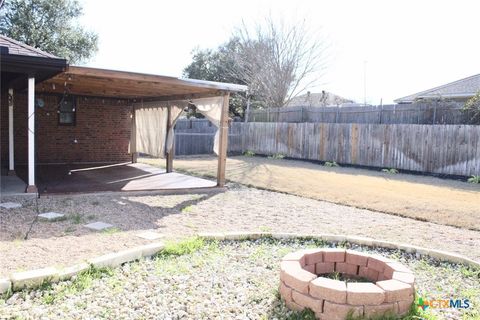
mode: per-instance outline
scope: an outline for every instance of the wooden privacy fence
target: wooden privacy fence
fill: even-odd
[[[310,122],[333,123],[364,123],[387,124],[463,124],[468,123],[468,115],[461,111],[463,105],[453,102],[448,103],[420,103],[401,105],[366,106],[346,107],[328,106],[330,107],[307,107],[309,106],[297,107],[269,108],[264,110],[258,110],[250,111],[247,118],[248,122],[286,122],[293,123]]]
[[[369,124],[296,123],[243,123],[235,122],[231,124],[229,135],[229,151],[241,153],[249,150],[259,154],[269,155],[279,153],[291,158],[325,161],[335,161],[339,163],[384,168],[394,168],[414,171],[465,176],[480,175],[480,126],[464,125],[424,125],[402,124],[389,125]],[[182,132],[176,132],[176,154],[196,154],[189,151],[206,150],[199,153],[212,153],[213,134],[216,129],[208,124],[191,124],[197,133],[191,132],[188,136],[184,134],[188,129],[184,127]],[[181,126],[191,126],[187,123]]]

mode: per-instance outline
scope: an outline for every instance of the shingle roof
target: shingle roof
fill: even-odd
[[[440,98],[467,98],[475,95],[480,89],[480,74],[475,75],[449,83],[444,85],[420,92],[394,100],[397,103],[411,103],[417,99]]]
[[[339,105],[345,103],[352,103],[353,101],[344,98],[329,92],[323,91],[320,93],[311,93],[309,92],[305,94],[296,97],[291,100],[287,105],[288,107],[303,106],[321,107],[335,105]]]
[[[20,42],[3,35],[0,35],[0,46],[7,47],[9,51],[9,54],[14,55],[32,56],[46,58],[51,58],[58,59],[60,58],[56,56]]]

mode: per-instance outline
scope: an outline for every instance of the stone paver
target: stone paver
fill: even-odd
[[[63,218],[65,215],[61,213],[53,212],[47,212],[45,213],[39,214],[39,218],[50,221],[54,221]]]
[[[412,286],[408,284],[401,282],[397,280],[386,280],[384,281],[379,281],[375,284],[385,291],[385,302],[389,303],[390,302],[395,302],[399,301],[408,300],[410,296],[414,294]]]
[[[103,222],[99,221],[98,222],[90,223],[86,225],[84,225],[86,228],[91,229],[96,231],[100,231],[108,229],[113,227],[113,225]]]
[[[23,207],[22,206],[20,203],[10,202],[3,202],[5,203],[0,203],[0,207],[7,209],[11,209]]]

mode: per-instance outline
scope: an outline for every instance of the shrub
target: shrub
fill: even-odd
[[[472,175],[467,181],[470,183],[479,184],[480,184],[480,175]]]
[[[340,165],[334,161],[332,162],[327,161],[327,162],[324,163],[324,166],[329,167],[340,167]]]
[[[256,155],[255,152],[251,151],[252,150],[248,150],[244,152],[243,155],[246,156],[251,157]]]
[[[400,172],[397,169],[393,168],[384,168],[386,169],[382,169],[382,173],[383,172],[390,174],[397,174]]]
[[[269,159],[280,160],[285,158],[285,155],[278,153],[276,154],[274,154],[268,157]]]

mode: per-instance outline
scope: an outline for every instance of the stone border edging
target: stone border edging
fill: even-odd
[[[107,254],[86,260],[86,262],[59,269],[52,267],[12,273],[9,278],[0,278],[0,294],[6,293],[10,291],[18,291],[27,288],[32,288],[37,287],[46,281],[55,282],[66,280],[83,271],[87,270],[90,266],[99,267],[116,267],[128,262],[140,259],[140,258],[152,256],[160,251],[164,248],[164,244],[160,242],[156,242],[117,252]]]
[[[306,238],[317,239],[332,242],[342,242],[347,241],[358,245],[362,245],[370,247],[379,247],[391,249],[396,249],[404,251],[408,253],[418,253],[421,255],[426,255],[439,260],[453,263],[464,264],[471,267],[480,268],[480,262],[461,255],[440,250],[430,249],[422,247],[394,242],[389,241],[377,240],[370,238],[356,236],[327,234],[314,234],[292,233],[280,233],[258,232],[236,232],[210,233],[204,232],[206,233],[197,233],[198,236],[206,239],[219,240],[242,240],[250,239],[254,240],[266,237],[271,237],[275,239],[285,239]]]

